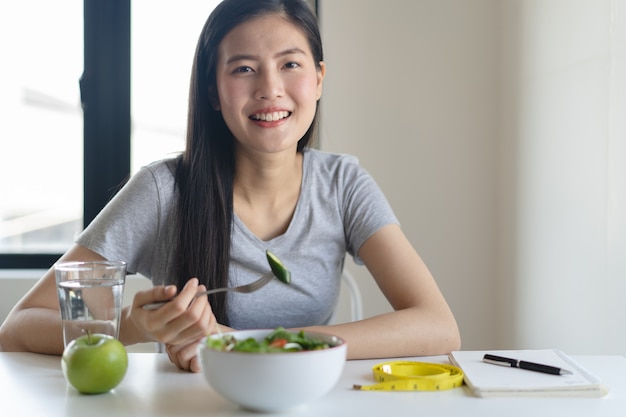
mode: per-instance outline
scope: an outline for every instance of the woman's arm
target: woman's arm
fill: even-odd
[[[54,268],[50,268],[45,274],[13,308],[0,328],[0,351],[27,351],[50,354],[61,354],[63,350],[63,339],[62,326],[56,284]],[[104,260],[101,256],[83,247],[74,245],[60,260]]]
[[[445,354],[460,348],[460,336],[455,318],[430,272],[398,225],[388,225],[379,230],[362,245],[359,254],[385,296],[395,311],[355,322],[330,326],[334,334],[345,339],[348,343],[348,359],[355,359],[389,357],[420,356]]]

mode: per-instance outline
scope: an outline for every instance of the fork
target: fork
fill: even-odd
[[[241,293],[251,293],[256,291],[264,286],[270,282],[274,277],[274,273],[270,271],[262,276],[254,282],[247,284],[235,287],[229,287],[217,288],[197,293],[194,298],[201,296],[220,292],[231,291]],[[164,301],[150,303],[143,305],[142,308],[146,310],[154,310],[159,308],[171,300],[166,300]]]

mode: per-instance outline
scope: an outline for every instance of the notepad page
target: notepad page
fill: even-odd
[[[450,361],[463,370],[466,383],[476,395],[482,396],[500,393],[518,394],[529,393],[553,393],[575,391],[582,393],[588,390],[590,395],[596,392],[598,396],[606,394],[606,389],[602,385],[601,380],[585,369],[573,359],[561,351],[549,349],[550,350],[511,350],[477,351],[455,351],[450,354]],[[571,371],[573,375],[553,375],[521,369],[495,365],[486,363],[482,360],[485,353],[486,353],[554,366]]]

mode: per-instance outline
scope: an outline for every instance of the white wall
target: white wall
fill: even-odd
[[[626,0],[529,0],[504,2],[502,15],[504,64],[503,102],[507,115],[500,138],[509,144],[509,156],[515,157],[515,173],[503,165],[500,171],[509,175],[510,197],[515,201],[516,214],[510,218],[508,238],[516,257],[505,274],[512,279],[513,301],[511,342],[519,347],[554,346],[580,353],[626,353],[626,315],[622,298],[626,288]]]
[[[328,71],[323,102],[322,149],[356,154],[375,177],[394,206],[408,236],[429,265],[458,318],[465,349],[507,347],[558,347],[574,353],[626,353],[625,311],[620,300],[626,289],[626,138],[626,32],[625,0],[620,0],[321,0],[320,10]],[[372,315],[390,308],[372,284],[366,270],[349,265],[365,289],[365,314]]]
[[[495,0],[452,1],[448,0],[415,1],[395,0],[321,0],[320,16],[327,68],[322,105],[322,149],[355,154],[376,179],[392,204],[408,237],[429,266],[458,318],[465,349],[494,346],[497,341],[494,280],[495,276],[496,214],[498,101],[498,29],[499,9]],[[348,265],[364,290],[365,313],[370,315],[391,310],[366,270]]]

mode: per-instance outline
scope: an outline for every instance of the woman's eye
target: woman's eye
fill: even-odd
[[[253,71],[251,67],[247,66],[242,66],[235,68],[234,73],[246,73],[251,72]]]
[[[299,66],[300,65],[296,62],[288,62],[285,66],[286,68],[291,69],[298,68]]]

